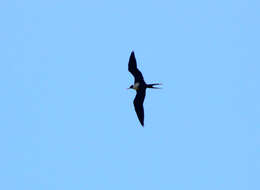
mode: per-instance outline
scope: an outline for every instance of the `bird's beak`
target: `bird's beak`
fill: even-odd
[[[131,88],[126,88],[126,90],[129,90]]]

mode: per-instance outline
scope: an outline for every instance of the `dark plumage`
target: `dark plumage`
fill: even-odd
[[[138,70],[135,56],[134,52],[132,50],[129,60],[128,67],[128,71],[133,75],[135,79],[134,83],[138,82],[142,82],[145,83],[144,80],[144,79],[141,72]]]
[[[158,83],[150,84],[146,84],[143,77],[141,72],[138,70],[135,55],[133,51],[132,50],[129,60],[128,67],[128,71],[133,75],[135,79],[134,81],[134,85],[132,85],[128,88],[131,89],[135,89],[136,91],[136,95],[134,101],[134,105],[136,113],[140,122],[143,127],[144,125],[144,112],[143,103],[145,98],[146,92],[146,88],[151,88],[157,89],[159,88],[153,86],[156,85],[161,85]]]

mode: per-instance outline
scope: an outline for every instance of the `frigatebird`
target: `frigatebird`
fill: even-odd
[[[135,109],[135,111],[142,126],[144,126],[144,111],[143,104],[145,97],[147,88],[160,89],[160,88],[154,86],[158,85],[162,85],[160,83],[146,84],[146,82],[145,82],[142,74],[137,67],[137,65],[134,51],[132,51],[130,56],[128,66],[128,70],[134,77],[134,85],[132,85],[127,89],[132,89],[136,90],[136,94],[135,98],[133,102]]]

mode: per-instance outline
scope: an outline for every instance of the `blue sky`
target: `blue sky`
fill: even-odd
[[[70,1],[1,1],[0,12],[1,29],[0,33],[1,45],[0,84],[1,88],[0,99],[0,151],[0,189],[48,190],[91,189],[132,189],[227,190],[260,190],[260,139],[260,92],[259,88],[260,78],[259,38],[260,2],[255,0],[229,0],[207,1],[203,0],[119,1],[84,1],[80,0]],[[135,51],[138,65],[147,82],[160,82],[164,84],[162,90],[148,90],[144,105],[145,109],[145,128],[140,127],[133,106],[135,92],[124,90],[133,83],[133,77],[127,72],[127,64],[131,50]]]

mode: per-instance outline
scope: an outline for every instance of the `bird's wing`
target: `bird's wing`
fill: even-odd
[[[134,105],[136,113],[140,122],[143,127],[144,123],[144,111],[143,104],[146,92],[145,90],[137,90],[137,92],[136,96],[134,100]]]
[[[128,71],[133,75],[135,79],[135,83],[137,82],[144,81],[142,74],[138,69],[137,66],[135,55],[133,51],[132,52],[129,59],[128,67]]]

